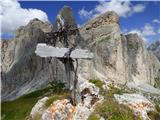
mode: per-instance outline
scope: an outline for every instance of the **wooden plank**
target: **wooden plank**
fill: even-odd
[[[43,57],[55,57],[59,58],[66,57],[65,54],[70,50],[67,48],[62,48],[49,46],[43,43],[39,43],[36,48],[36,51],[35,52],[38,56]],[[92,53],[87,50],[80,49],[76,49],[72,51],[70,55],[71,58],[87,59],[89,59],[93,58],[93,53]]]

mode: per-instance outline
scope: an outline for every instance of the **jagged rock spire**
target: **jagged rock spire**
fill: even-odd
[[[77,44],[76,46],[78,39],[79,41],[79,34],[78,34],[79,32],[76,22],[73,16],[72,9],[70,7],[66,6],[64,6],[60,11],[56,18],[56,20],[54,26],[54,31],[56,32],[58,31],[63,34],[61,34],[61,38],[60,36],[56,41],[58,42],[56,42],[56,46],[61,47],[66,47],[71,48],[77,46]]]
[[[56,30],[62,29],[67,27],[71,28],[69,27],[76,28],[77,28],[77,25],[73,16],[72,9],[70,7],[66,6],[64,6],[60,11],[58,15],[57,16],[56,20],[55,25]]]

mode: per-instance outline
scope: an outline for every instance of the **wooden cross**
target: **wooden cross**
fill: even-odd
[[[35,53],[39,56],[42,57],[47,57],[62,58],[66,60],[65,64],[66,70],[67,79],[70,85],[70,81],[71,77],[70,78],[71,73],[70,64],[72,61],[72,59],[75,59],[76,61],[75,77],[74,80],[73,91],[72,91],[74,96],[73,97],[73,103],[75,106],[76,102],[75,100],[76,96],[76,91],[75,93],[77,82],[77,75],[78,63],[78,59],[92,59],[93,57],[93,53],[92,53],[87,50],[79,49],[75,49],[75,47],[71,48],[63,47],[65,48],[54,47],[55,44],[53,44],[53,46],[48,45],[44,43],[41,43],[37,44],[37,45]],[[61,32],[65,33],[64,32],[62,29],[60,32],[55,32],[47,33],[47,34],[49,37],[49,39],[52,39],[59,36],[64,35]],[[74,30],[67,30],[72,32],[71,33],[71,34],[75,34]]]

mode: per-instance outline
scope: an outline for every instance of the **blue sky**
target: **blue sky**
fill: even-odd
[[[22,1],[18,3],[14,3],[9,1],[13,1],[11,0],[6,0],[8,1],[18,7],[13,8],[13,10],[16,9],[20,11],[19,15],[17,18],[17,20],[19,20],[18,17],[21,17],[20,14],[23,13],[23,10],[28,10],[28,14],[26,11],[26,16],[23,15],[27,20],[24,19],[22,22],[22,20],[18,22],[26,25],[28,19],[30,19],[38,13],[38,14],[42,16],[37,16],[41,19],[45,21],[47,18],[52,24],[54,21],[56,16],[61,8],[65,5],[69,6],[72,8],[75,19],[78,24],[81,25],[87,21],[95,16],[104,12],[108,10],[112,10],[112,9],[117,12],[120,16],[120,23],[121,31],[126,34],[131,32],[135,32],[142,36],[145,40],[148,43],[153,42],[152,41],[160,39],[160,1],[155,2],[151,1],[150,2],[144,1],[140,1],[132,2],[134,1],[128,2],[122,2],[115,0],[105,2],[93,1],[68,1],[70,2],[64,1]],[[2,26],[2,34],[3,33],[2,37],[11,37],[8,29]],[[36,12],[32,12],[34,11],[30,9],[32,8],[37,10]],[[10,29],[10,33],[11,32],[14,32],[14,28],[12,31]],[[2,24],[3,26],[3,15],[2,17]],[[17,22],[15,18],[15,21],[14,20],[11,22]],[[15,28],[18,27],[18,23],[17,23]],[[30,13],[33,14],[31,18]],[[5,32],[3,32],[3,27],[4,29]],[[8,8],[6,6],[5,9],[7,9]],[[9,7],[8,7],[9,10],[11,8]],[[16,18],[16,13],[15,12],[15,16]],[[10,23],[11,21],[7,22]],[[39,11],[37,11],[40,10],[40,14]],[[46,15],[43,14],[45,13]]]

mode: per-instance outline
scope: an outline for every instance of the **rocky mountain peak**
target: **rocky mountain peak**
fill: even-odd
[[[118,14],[112,11],[107,11],[109,12],[104,12],[106,13],[102,14],[91,20],[82,27],[82,28],[85,27],[87,31],[88,30],[92,28],[93,29],[99,28],[97,27],[107,26],[105,25],[109,26],[107,25],[111,26],[115,26],[118,25],[119,27],[119,18]]]
[[[84,40],[87,41],[87,45],[90,47],[93,47],[94,46],[99,42],[104,40],[109,41],[111,40],[113,44],[115,39],[116,39],[116,41],[120,39],[121,35],[120,34],[119,17],[118,14],[112,11],[109,11],[96,17],[92,19],[82,26],[80,29],[81,36],[83,36]],[[105,47],[107,47],[106,44]]]
[[[77,40],[78,42],[80,38],[78,32],[79,34],[79,31],[75,20],[73,15],[72,10],[70,7],[66,6],[64,6],[60,11],[56,18],[56,20],[54,24],[54,28],[53,26],[55,32],[58,32],[62,35],[58,37],[56,41],[56,46],[60,47],[64,46],[62,47],[68,47],[70,48],[74,46],[77,46]]]
[[[138,47],[143,48],[144,46],[144,42],[140,36],[136,33],[130,33],[124,37],[128,38],[127,39],[128,44],[130,44],[130,49],[132,46],[136,47],[140,46]],[[137,49],[138,49],[138,48],[137,47]]]
[[[107,12],[106,12],[98,17],[96,18],[99,19],[103,19],[104,21],[105,22],[109,24],[114,23],[120,24],[119,23],[119,18],[118,14],[113,11],[109,11]]]
[[[156,50],[156,48],[160,47],[160,40],[154,42],[147,48],[150,50]]]
[[[68,27],[66,28],[70,27],[69,28],[71,27],[73,28],[77,28],[77,26],[75,20],[73,16],[72,9],[68,6],[64,6],[60,11],[58,15],[57,16],[55,25],[56,29],[57,30],[62,29]]]
[[[160,62],[160,40],[158,40],[154,42],[150,45],[149,44],[148,50],[152,51],[159,60]]]
[[[52,29],[52,25],[48,22],[43,22],[40,20],[36,18],[34,19],[29,21],[29,23],[27,25],[19,27],[16,32],[16,38],[18,38],[20,36],[24,36],[25,32],[28,32],[35,31],[35,29],[38,29],[46,33],[47,32],[51,32],[53,28]]]

